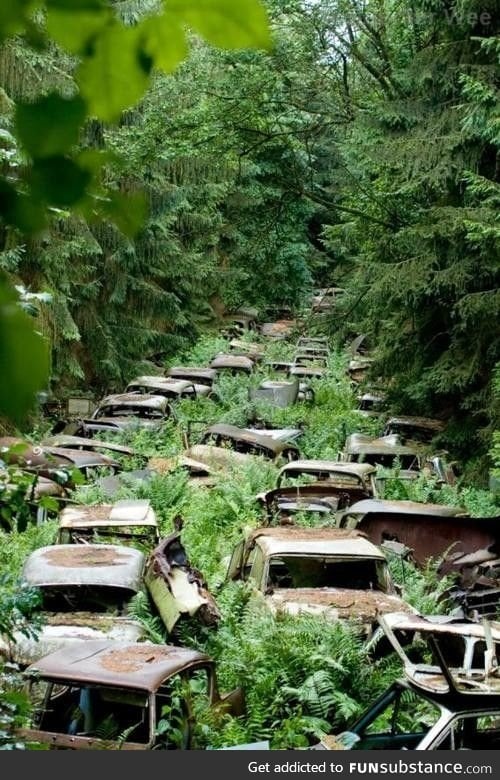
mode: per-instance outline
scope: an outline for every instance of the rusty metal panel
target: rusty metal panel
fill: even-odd
[[[197,651],[182,647],[144,643],[112,643],[104,641],[89,641],[62,649],[45,657],[28,667],[26,675],[40,676],[46,679],[82,683],[116,686],[148,692],[155,692],[165,680],[183,670],[199,664],[213,664],[209,657]]]

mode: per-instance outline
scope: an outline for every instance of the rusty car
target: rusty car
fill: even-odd
[[[403,443],[407,440],[415,441],[425,443],[430,443],[436,436],[444,431],[446,426],[444,421],[432,418],[411,416],[392,416],[387,421],[383,433],[384,436],[395,434],[399,435]]]
[[[348,508],[341,520],[341,527],[361,529],[375,544],[381,544],[386,540],[396,541],[411,549],[417,564],[424,564],[429,557],[442,556],[452,546],[455,553],[470,553],[484,548],[500,539],[499,525],[496,518],[471,518],[463,508],[455,506],[400,500],[385,500],[374,498],[359,501]]]
[[[299,347],[307,347],[311,346],[316,347],[321,347],[324,349],[328,349],[329,341],[327,337],[313,336],[302,336],[298,338],[296,346]]]
[[[352,359],[348,364],[347,373],[351,381],[356,384],[360,384],[366,380],[368,373],[374,362],[374,358],[367,356],[358,356]]]
[[[189,447],[177,456],[166,458],[157,456],[150,459],[148,463],[149,469],[156,473],[163,474],[169,473],[178,469],[182,469],[188,473],[190,482],[194,485],[202,487],[212,487],[222,474],[226,474],[255,462],[255,456],[235,451],[226,447],[221,447],[210,445],[197,444]]]
[[[248,581],[256,601],[275,614],[283,613],[296,615],[304,613],[323,616],[330,620],[348,620],[353,622],[365,637],[371,635],[379,612],[413,611],[397,594],[391,578],[384,553],[359,532],[333,528],[307,528],[293,526],[289,527],[268,527],[256,529],[235,547],[228,567],[227,578]]]
[[[326,372],[326,368],[314,365],[302,365],[293,363],[289,370],[288,375],[292,377],[296,377],[300,379],[320,379],[324,377]]]
[[[193,400],[199,397],[209,396],[211,392],[211,388],[204,384],[200,384],[186,379],[176,379],[172,377],[152,376],[140,376],[132,380],[127,386],[125,391],[126,393],[149,394],[162,396],[172,401],[183,399],[188,399]]]
[[[316,351],[312,351],[301,349],[295,352],[293,360],[293,367],[307,367],[311,366],[326,369],[328,362],[328,356],[322,353],[318,354]]]
[[[386,614],[379,618],[384,634],[403,663],[404,677],[397,680],[345,731],[337,735],[326,735],[314,749],[339,750],[489,750],[500,748],[500,684],[499,671],[500,625],[496,623],[477,623],[440,616],[426,618],[412,615]],[[429,663],[428,654],[435,663]]]
[[[102,451],[128,457],[140,457],[138,453],[131,448],[115,442],[109,442],[96,439],[91,439],[84,437],[61,433],[46,438],[41,442],[42,446],[47,446],[60,447],[72,450],[86,450],[96,452]]]
[[[296,460],[300,457],[300,453],[296,445],[267,436],[255,431],[250,432],[236,426],[220,423],[206,429],[202,437],[201,444],[211,444],[217,447],[226,446],[240,453],[256,455],[260,455],[273,461],[288,460]]]
[[[165,371],[165,375],[172,378],[194,382],[196,384],[203,384],[211,388],[217,377],[217,372],[215,369],[207,367],[181,366],[175,366],[169,368]]]
[[[173,417],[173,410],[167,399],[162,395],[148,394],[123,393],[108,396],[101,400],[92,417],[81,421],[80,428],[76,433],[89,437],[98,432],[115,432],[137,427],[153,430],[160,430],[167,419]]]
[[[219,693],[215,663],[210,657],[196,650],[180,646],[144,643],[92,641],[84,645],[66,647],[42,658],[25,670],[28,693],[35,707],[31,727],[17,731],[18,739],[47,746],[51,749],[87,750],[98,749],[130,750],[187,749],[194,747],[193,736],[197,716],[209,709],[240,716],[244,709],[242,690],[237,689],[223,696]]]
[[[312,517],[316,518],[316,525],[336,525],[338,521],[338,513],[343,511],[349,504],[349,495],[342,492],[336,487],[327,483],[316,483],[314,484],[274,488],[257,495],[256,499],[263,508],[266,524],[270,525],[274,524],[291,525],[295,523],[296,514],[306,513],[311,523]]]
[[[233,337],[239,336],[257,329],[257,324],[256,319],[252,315],[239,312],[235,313],[224,316],[224,325],[221,334]]]
[[[482,548],[466,553],[461,552],[452,547],[444,558],[441,570],[454,575],[455,582],[444,594],[445,598],[454,605],[454,612],[458,611],[465,617],[476,619],[485,618],[495,619],[499,616],[500,598],[500,541],[497,534],[497,540]],[[498,516],[495,521],[499,521]]]
[[[249,356],[254,362],[258,362],[262,360],[264,356],[265,350],[264,346],[255,342],[245,341],[234,339],[230,341],[230,353],[237,355]]]
[[[55,650],[73,643],[97,639],[136,641],[143,636],[143,624],[128,615],[128,608],[131,600],[142,588],[145,559],[143,553],[130,547],[104,544],[77,544],[47,546],[37,549],[28,556],[23,569],[23,578],[27,585],[39,589],[42,600],[40,615],[43,625],[36,638],[18,631],[14,635],[14,641],[0,640],[0,654],[22,665],[29,663]]]
[[[120,543],[143,544],[150,548],[159,542],[159,533],[156,515],[149,501],[142,499],[124,499],[111,504],[87,505],[74,505],[66,507],[60,514],[56,542],[60,544],[107,542]]]
[[[233,374],[243,373],[250,374],[253,372],[255,366],[254,362],[250,357],[242,355],[228,354],[220,353],[210,362],[210,368],[214,369],[218,372],[227,372]]]
[[[400,468],[404,470],[419,472],[428,459],[426,455],[426,450],[421,444],[414,442],[403,443],[398,435],[394,434],[381,437],[374,437],[360,433],[354,433],[347,436],[341,456],[344,461],[351,463],[367,463],[392,469],[398,463]]]
[[[284,340],[291,336],[296,328],[298,323],[295,319],[282,319],[271,322],[267,322],[262,324],[259,329],[262,336],[271,340]]]
[[[277,478],[276,487],[281,487],[292,479],[296,481],[306,477],[322,484],[327,482],[330,488],[348,494],[351,503],[377,494],[375,480],[376,468],[369,464],[354,464],[331,460],[321,460],[309,459],[307,460],[298,460],[282,467]]]
[[[42,444],[34,445],[21,439],[12,437],[2,437],[0,441],[0,458],[8,465],[14,465],[25,472],[32,473],[63,485],[70,488],[74,487],[76,478],[73,472],[79,472],[86,480],[91,480],[103,473],[115,474],[122,470],[122,465],[108,456],[96,452],[79,450]]]
[[[369,416],[378,417],[383,413],[386,401],[386,394],[382,392],[369,391],[358,395],[357,400],[358,404],[356,409],[364,416]]]

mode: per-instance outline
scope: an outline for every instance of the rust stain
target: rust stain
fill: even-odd
[[[252,538],[256,539],[262,536],[268,536],[272,538],[288,540],[293,539],[302,539],[312,541],[323,539],[331,541],[346,539],[361,539],[366,538],[365,534],[357,530],[353,530],[332,528],[305,528],[296,526],[292,526],[285,529],[275,528],[264,528],[258,529],[252,534]]]
[[[122,649],[111,650],[100,658],[100,665],[108,671],[122,673],[132,673],[141,670],[145,664],[153,664],[165,659],[172,653],[168,651],[154,646],[146,646],[142,647],[130,647]]]
[[[83,545],[76,545],[74,550],[66,547],[62,548],[55,547],[44,554],[45,559],[50,565],[69,568],[109,566],[121,565],[127,562],[130,557],[126,551],[117,551],[113,549],[108,549],[104,547],[88,549]]]

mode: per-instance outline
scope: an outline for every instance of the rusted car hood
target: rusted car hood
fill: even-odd
[[[282,612],[293,615],[302,613],[318,615],[322,614],[333,620],[345,620],[352,619],[363,622],[373,623],[379,614],[387,612],[411,612],[412,608],[397,596],[375,591],[333,588],[320,589],[316,588],[300,588],[296,589],[281,589],[265,597],[266,602],[273,613]]]
[[[87,612],[76,612],[74,613],[43,613],[42,618],[45,624],[36,638],[29,638],[19,632],[15,634],[15,643],[8,643],[0,642],[0,655],[6,654],[16,662],[23,665],[31,663],[51,653],[77,643],[92,640],[104,640],[116,642],[136,642],[143,636],[143,627],[138,621],[125,617],[98,614]]]

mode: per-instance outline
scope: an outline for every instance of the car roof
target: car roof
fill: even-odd
[[[213,381],[217,375],[217,370],[208,367],[174,366],[167,369],[166,374],[168,376],[174,376],[177,374],[181,378],[185,375],[186,377],[201,378],[208,379]]]
[[[139,376],[130,381],[127,386],[127,391],[131,391],[134,386],[146,387],[155,390],[167,390],[175,394],[180,394],[188,390],[193,390],[194,386],[192,381],[181,379],[177,379],[170,377],[166,377],[159,375],[161,376]]]
[[[345,510],[345,515],[374,513],[397,514],[433,515],[447,517],[457,517],[467,514],[465,508],[441,504],[423,503],[413,501],[401,500],[387,500],[372,498],[374,499],[364,499],[355,503]]]
[[[285,528],[261,528],[254,531],[250,537],[263,551],[266,556],[291,554],[292,555],[350,556],[374,559],[385,560],[385,555],[377,546],[368,540],[363,533],[353,530],[330,528],[305,528],[293,526]]]
[[[193,649],[168,645],[157,645],[145,643],[129,643],[98,641],[89,640],[84,642],[71,644],[42,658],[29,666],[24,673],[28,676],[34,675],[56,681],[61,680],[73,683],[94,684],[105,686],[116,686],[153,693],[157,690],[165,680],[194,664],[213,663],[209,657]]]
[[[443,431],[445,427],[445,423],[443,421],[433,418],[414,416],[393,416],[387,420],[386,426],[397,425],[397,426],[421,428],[437,432]]]
[[[414,443],[407,445],[402,444],[398,434],[393,434],[381,437],[371,437],[364,434],[357,433],[353,433],[346,438],[344,450],[347,454],[389,454],[393,455],[402,454],[409,454],[414,455],[422,453],[423,448],[420,444]]]
[[[133,449],[124,445],[112,442],[101,441],[97,439],[91,439],[79,436],[75,436],[63,434],[59,434],[46,438],[42,443],[43,447],[45,445],[70,449],[81,447],[85,449],[94,450],[102,449],[126,455],[134,455]]]
[[[152,408],[164,410],[168,405],[168,401],[164,396],[152,394],[145,394],[123,393],[108,396],[104,398],[99,402],[98,409],[110,406],[124,406]]]
[[[296,446],[290,443],[281,441],[265,435],[235,426],[221,423],[213,425],[206,429],[204,435],[214,434],[224,436],[239,441],[263,447],[277,455],[287,449],[294,449],[298,451]]]
[[[48,546],[37,549],[28,556],[23,569],[23,577],[31,586],[40,587],[76,586],[81,585],[119,587],[138,592],[141,588],[143,571],[145,559],[143,553],[133,548],[116,545],[101,544],[69,545],[64,544]]]
[[[254,362],[249,358],[250,357],[232,354],[219,354],[210,362],[210,367],[215,369],[226,368],[244,368],[252,371],[254,367]]]
[[[104,504],[95,506],[85,505],[74,505],[66,507],[59,516],[59,528],[80,528],[134,526],[157,527],[157,519],[149,500],[138,500],[126,499],[110,504]]]
[[[355,476],[362,480],[369,475],[376,472],[376,468],[370,464],[360,463],[350,463],[331,460],[323,460],[306,459],[302,460],[297,460],[287,464],[280,469],[279,477],[296,473],[303,473],[323,471],[329,473],[336,473]]]

